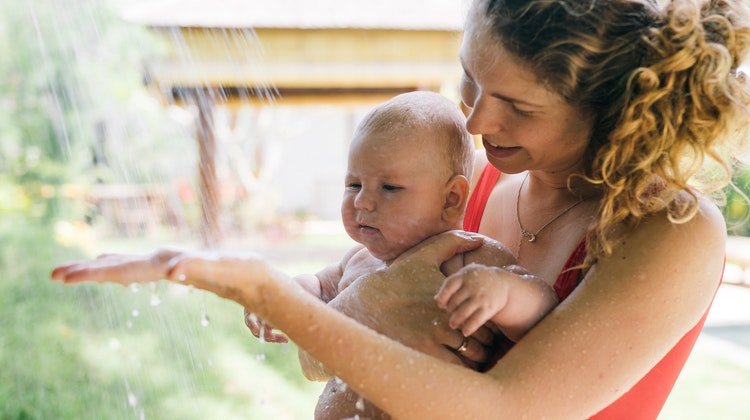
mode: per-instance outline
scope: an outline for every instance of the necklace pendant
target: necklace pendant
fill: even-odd
[[[536,235],[524,229],[521,229],[521,235],[522,237],[527,239],[528,242],[532,243],[536,241],[537,237]]]

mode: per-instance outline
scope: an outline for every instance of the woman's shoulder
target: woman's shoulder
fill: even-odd
[[[684,200],[698,200],[695,214],[685,220],[674,220],[664,211],[645,217],[636,226],[625,228],[618,236],[612,254],[599,260],[587,275],[588,282],[607,288],[619,289],[622,293],[649,294],[653,297],[674,295],[676,290],[682,290],[678,293],[689,302],[692,298],[694,306],[684,312],[700,315],[708,302],[706,296],[710,297],[718,285],[723,271],[726,241],[726,229],[723,217],[717,206],[707,198],[684,193]],[[623,284],[611,279],[626,280]]]
[[[699,194],[693,195],[682,191],[675,202],[689,203],[697,201],[694,214],[681,220],[674,217],[670,217],[665,210],[646,217],[636,226],[631,228],[628,236],[632,235],[638,237],[650,237],[650,246],[662,246],[666,243],[672,243],[671,248],[676,251],[688,247],[695,247],[704,248],[708,246],[717,246],[721,245],[723,254],[723,245],[726,239],[726,225],[722,214],[717,205],[708,198]]]

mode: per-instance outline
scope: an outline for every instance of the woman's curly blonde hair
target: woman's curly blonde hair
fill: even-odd
[[[635,225],[649,214],[665,210],[672,223],[688,222],[698,211],[699,204],[694,182],[709,162],[723,169],[721,179],[704,184],[701,193],[710,193],[721,189],[731,181],[731,165],[728,152],[744,140],[750,117],[750,91],[746,77],[737,71],[750,46],[749,14],[743,0],[672,0],[665,8],[650,0],[481,0],[474,5],[483,9],[488,19],[488,29],[503,47],[529,64],[540,80],[572,104],[590,112],[594,118],[592,135],[587,152],[585,173],[575,175],[601,188],[602,197],[596,218],[588,233],[588,266],[614,249],[613,227],[619,224]]]

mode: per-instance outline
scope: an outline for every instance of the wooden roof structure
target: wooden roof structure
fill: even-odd
[[[146,26],[163,38],[170,50],[166,57],[146,61],[144,78],[166,101],[195,104],[199,112],[197,136],[200,150],[204,221],[204,241],[208,245],[217,243],[221,236],[217,222],[216,183],[213,165],[215,144],[212,128],[212,106],[216,101],[254,103],[260,106],[271,103],[350,103],[379,101],[398,93],[417,89],[438,90],[445,86],[454,86],[461,74],[457,54],[463,22],[468,6],[466,0],[286,0],[147,0],[129,5],[121,14],[126,21]]]

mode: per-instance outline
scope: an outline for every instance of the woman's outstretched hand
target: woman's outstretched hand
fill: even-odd
[[[278,278],[280,273],[274,272],[262,258],[254,254],[212,251],[194,252],[190,253],[172,250],[159,250],[149,254],[133,255],[105,254],[93,260],[77,262],[59,266],[52,270],[51,278],[69,284],[87,282],[114,283],[124,285],[154,281],[163,279],[210,291],[222,297],[233,300],[247,307],[253,308],[258,305],[262,287],[273,277]]]

